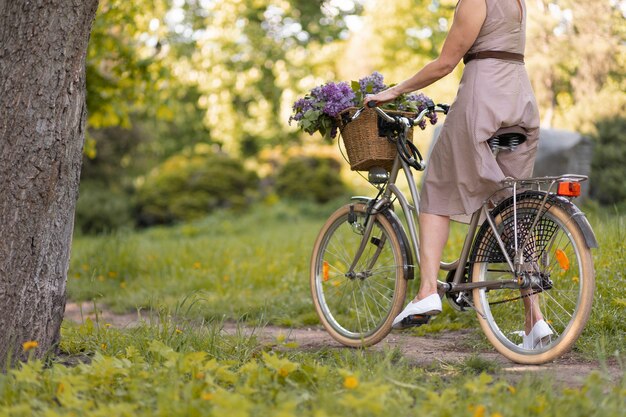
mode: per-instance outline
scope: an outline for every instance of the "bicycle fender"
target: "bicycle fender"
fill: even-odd
[[[563,197],[555,195],[549,196],[548,202],[552,204],[557,205],[568,213],[582,232],[585,242],[588,248],[598,248],[599,246],[594,232],[588,220],[582,211],[569,200]]]
[[[384,215],[391,225],[399,238],[400,244],[406,256],[405,263],[405,276],[408,281],[414,279],[414,274],[415,270],[414,266],[412,249],[404,228],[399,218],[393,210],[387,207],[386,209],[382,210],[380,214]]]

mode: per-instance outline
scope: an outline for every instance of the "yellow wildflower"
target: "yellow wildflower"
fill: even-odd
[[[38,347],[38,342],[36,341],[27,341],[22,344],[23,348],[24,351],[26,352],[34,348]]]
[[[289,375],[290,371],[284,367],[282,367],[278,369],[278,374],[282,377],[287,377]]]
[[[473,417],[484,417],[486,409],[484,405],[476,405],[474,409]]]
[[[116,278],[118,276],[118,272],[114,271],[109,271],[108,274],[109,277],[112,278]]]
[[[122,288],[122,289],[126,288],[126,281],[125,283],[124,281],[120,283],[120,288]]]
[[[209,392],[206,392],[201,395],[202,400],[209,401],[213,399],[213,394]]]
[[[354,376],[347,376],[346,378],[345,376],[344,382],[343,384],[345,388],[350,389],[354,389],[358,387],[359,383],[358,379]]]
[[[183,332],[181,329],[177,328],[176,327],[175,332],[178,334],[184,333]]]
[[[201,263],[199,262],[194,262],[192,267],[194,268],[192,269],[200,269],[201,267]]]
[[[102,343],[101,345],[101,349],[104,350],[108,349],[107,348],[107,344],[106,343]]]

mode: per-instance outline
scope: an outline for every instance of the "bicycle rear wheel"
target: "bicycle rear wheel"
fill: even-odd
[[[366,205],[358,203],[344,206],[332,214],[320,231],[313,250],[310,271],[310,284],[315,307],[322,324],[334,339],[347,346],[356,347],[373,345],[381,340],[390,332],[393,319],[400,313],[406,294],[407,279],[412,275],[412,257],[404,234],[399,223],[391,213],[368,216]],[[363,238],[366,222],[374,222],[371,235],[367,237],[367,245],[351,274],[349,270]]]
[[[474,289],[473,297],[482,329],[489,340],[500,353],[515,362],[527,364],[539,364],[554,360],[570,349],[580,335],[588,319],[591,309],[595,280],[591,252],[579,227],[568,210],[550,202],[542,208],[543,193],[530,192],[518,196],[517,207],[517,239],[519,246],[528,237],[524,252],[525,268],[522,277],[516,277],[505,260],[491,230],[485,222],[479,231],[471,258],[471,278],[473,282],[504,281],[519,278],[533,281],[532,287],[522,290],[515,288],[490,290]],[[514,225],[512,197],[493,210],[499,234],[507,247],[510,258],[514,260]],[[533,315],[532,303],[536,304],[553,334],[535,345],[523,347],[525,314]],[[541,213],[538,223],[531,229],[537,213]]]

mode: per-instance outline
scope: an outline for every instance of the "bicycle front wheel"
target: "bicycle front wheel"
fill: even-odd
[[[532,281],[532,285],[526,288],[478,289],[473,290],[473,297],[482,329],[489,340],[500,353],[515,362],[526,364],[539,364],[554,360],[569,350],[580,335],[589,317],[595,284],[592,256],[582,232],[570,213],[559,205],[548,202],[546,206],[542,206],[542,195],[533,192],[519,195],[516,214],[517,232],[514,227],[513,205],[510,200],[495,216],[498,232],[507,247],[513,248],[516,232],[518,245],[527,242],[524,248],[525,267],[521,277],[512,272],[495,240],[491,229],[483,226],[484,233],[479,232],[472,258],[472,282],[510,281],[514,278]],[[530,345],[524,345],[525,319],[529,316],[531,324],[542,316],[550,330],[542,340],[535,341],[533,337],[526,336]],[[531,229],[538,212],[540,217],[535,227]],[[509,254],[513,260],[515,251],[510,249]]]
[[[400,313],[406,294],[407,279],[412,272],[411,255],[400,225],[393,216],[382,214],[368,215],[366,205],[358,203],[344,206],[331,215],[321,230],[315,243],[310,266],[310,284],[315,308],[322,323],[331,336],[344,345],[354,347],[369,346],[379,342],[390,332],[393,319]],[[366,237],[368,243],[354,268],[350,270],[362,241],[368,221],[373,223],[372,233]]]

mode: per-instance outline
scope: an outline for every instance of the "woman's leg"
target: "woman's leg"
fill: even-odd
[[[437,293],[437,280],[442,254],[448,238],[450,218],[445,216],[423,213],[419,216],[420,224],[420,265],[421,279],[420,288],[414,300],[418,301],[425,298],[430,295]]]
[[[533,327],[538,321],[543,320],[543,315],[542,315],[538,301],[539,300],[538,295],[532,294],[532,290],[521,290],[522,295],[526,295],[523,299],[525,310],[525,333],[528,335]]]

